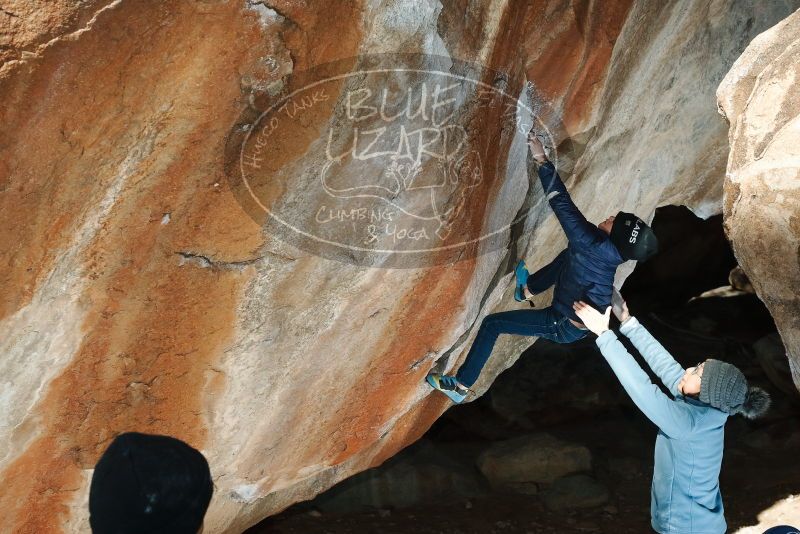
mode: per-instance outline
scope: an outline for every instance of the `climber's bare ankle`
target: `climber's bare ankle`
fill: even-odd
[[[531,293],[527,287],[523,287],[523,292],[525,299],[529,299],[533,297],[534,296],[533,293]]]

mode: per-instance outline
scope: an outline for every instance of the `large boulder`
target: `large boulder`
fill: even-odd
[[[593,222],[625,208],[649,220],[656,206],[678,202],[705,214],[719,212],[727,148],[723,122],[715,114],[714,89],[751,38],[790,14],[793,2],[581,2],[412,2],[201,0],[53,2],[9,0],[0,14],[0,229],[0,479],[4,529],[22,533],[87,531],[87,490],[95,461],[114,436],[126,430],[174,435],[202,450],[209,459],[216,489],[205,525],[209,533],[235,532],[385,460],[418,438],[450,404],[422,381],[435,362],[448,369],[460,362],[483,315],[514,305],[508,297],[512,263],[523,256],[533,269],[551,260],[566,242],[534,179],[528,180],[524,133],[534,111],[551,137],[573,198]],[[346,151],[358,132],[373,132],[393,114],[373,114],[374,102],[360,101],[364,88],[391,89],[391,103],[401,102],[407,88],[446,88],[443,78],[459,76],[446,111],[455,131],[470,134],[453,162],[429,146],[424,161],[407,162],[409,131],[394,130],[398,162],[379,149]],[[502,338],[477,388],[481,392],[533,340]],[[381,81],[378,74],[388,58],[406,69]],[[442,140],[442,126],[416,134],[417,150],[427,132]]]
[[[724,186],[724,214],[725,228],[740,264],[773,317],[786,349],[794,385],[800,388],[800,9],[783,21],[756,37],[733,66],[720,85],[717,92],[719,110],[730,123],[729,134],[730,152]]]

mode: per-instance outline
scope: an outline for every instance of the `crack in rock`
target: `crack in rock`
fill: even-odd
[[[75,40],[82,34],[92,29],[98,18],[103,12],[115,8],[121,4],[122,0],[113,0],[113,1],[96,11],[89,21],[82,27],[68,33],[57,36],[44,43],[35,45],[35,50],[24,49],[20,49],[20,58],[6,62],[3,66],[4,67],[17,63],[27,61],[42,54],[46,49],[58,42],[64,40]],[[19,16],[0,7],[1,11],[9,16],[19,18]]]
[[[267,27],[276,22],[287,22],[293,25],[297,24],[282,11],[269,4],[266,0],[247,0],[247,8],[256,11],[259,15],[263,27]]]
[[[254,258],[244,260],[232,261],[227,261],[215,260],[208,256],[196,253],[184,251],[180,251],[175,253],[180,256],[179,267],[188,264],[194,264],[202,268],[210,268],[214,270],[229,270],[242,271],[245,267],[256,264],[265,259],[265,255]]]

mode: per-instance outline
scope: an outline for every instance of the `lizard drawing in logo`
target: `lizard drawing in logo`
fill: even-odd
[[[445,240],[462,213],[471,190],[481,182],[483,177],[480,153],[469,146],[467,132],[460,126],[451,124],[441,128],[420,128],[410,132],[401,125],[397,143],[385,139],[386,127],[355,133],[352,149],[336,157],[329,156],[319,173],[323,188],[331,196],[338,199],[377,199],[415,220],[431,226],[438,239]],[[358,151],[359,144],[367,144],[362,140],[369,135],[374,136],[365,150]]]

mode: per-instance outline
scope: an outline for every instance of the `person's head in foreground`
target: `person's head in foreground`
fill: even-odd
[[[751,419],[759,417],[765,413],[769,405],[769,396],[763,389],[753,386],[749,386],[745,377],[739,369],[733,365],[716,359],[708,359],[693,367],[687,368],[678,385],[678,390],[685,396],[696,398],[702,402],[731,415],[740,414]]]
[[[598,224],[598,228],[609,235],[610,240],[615,246],[624,260],[646,261],[658,252],[658,240],[652,229],[636,215],[620,211],[616,216],[610,216],[604,221]]]
[[[90,523],[93,534],[195,534],[201,531],[204,517],[213,492],[212,479],[207,461],[200,452],[180,440],[167,436],[132,433],[123,433],[115,438],[97,462],[91,482],[89,499]]]

